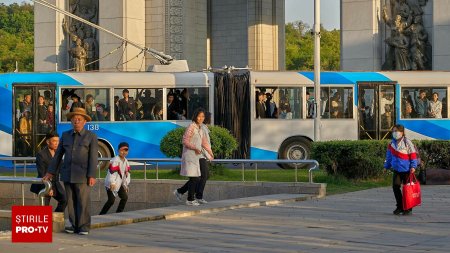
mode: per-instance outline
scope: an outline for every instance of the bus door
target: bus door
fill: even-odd
[[[394,125],[395,119],[395,83],[372,83],[374,82],[364,83],[358,83],[358,119],[359,139],[372,139],[376,140],[391,139],[391,131]]]
[[[31,157],[36,155],[36,153],[46,146],[45,139],[46,134],[55,130],[55,84],[50,83],[26,84],[15,83],[13,86],[13,108],[14,112],[13,123],[13,127],[14,131],[13,136],[13,144],[14,156],[23,157]]]

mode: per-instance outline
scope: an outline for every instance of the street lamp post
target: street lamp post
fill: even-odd
[[[315,0],[314,7],[314,81],[315,93],[314,97],[315,103],[315,107],[316,109],[314,115],[314,141],[320,141],[320,130],[321,126],[320,119],[321,106],[320,95],[320,0]]]

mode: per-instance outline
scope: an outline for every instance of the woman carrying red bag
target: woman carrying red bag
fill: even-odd
[[[417,152],[414,145],[405,135],[405,130],[403,125],[398,124],[393,127],[392,134],[392,140],[387,149],[386,160],[384,164],[384,169],[393,169],[393,182],[392,186],[396,201],[396,208],[393,212],[394,215],[412,215],[412,208],[407,210],[403,210],[403,207],[401,185],[406,183],[406,181],[409,177],[410,173],[414,173],[418,165],[417,156]]]

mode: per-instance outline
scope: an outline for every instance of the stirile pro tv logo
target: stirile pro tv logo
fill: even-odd
[[[52,242],[52,206],[12,206],[12,242]]]

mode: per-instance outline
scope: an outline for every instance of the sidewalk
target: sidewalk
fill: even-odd
[[[423,186],[423,206],[416,208],[412,216],[393,216],[394,198],[390,187],[374,189],[332,196],[320,199],[312,199],[293,202],[292,196],[280,197],[286,200],[272,205],[256,205],[256,207],[213,212],[219,203],[212,203],[199,207],[176,206],[172,212],[184,212],[195,207],[194,216],[182,217],[93,229],[90,235],[86,236],[63,234],[54,234],[53,244],[11,244],[9,235],[0,235],[0,247],[2,252],[96,252],[211,252],[447,252],[450,247],[450,186]],[[278,195],[264,196],[259,200],[254,202],[264,203],[262,198],[273,199]],[[95,225],[104,222],[100,218],[94,217]],[[210,208],[205,214],[198,211]],[[232,201],[245,202],[241,199]]]

